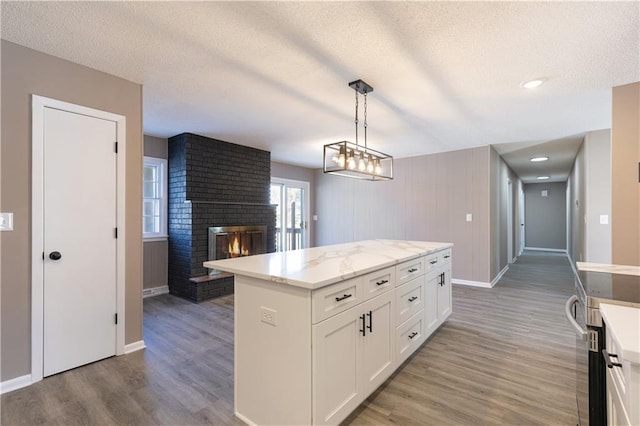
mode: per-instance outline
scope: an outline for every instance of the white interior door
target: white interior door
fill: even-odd
[[[50,108],[44,108],[43,175],[43,205],[44,209],[43,256],[44,299],[43,328],[43,375],[47,376],[111,356],[116,354],[116,234],[117,158],[114,147],[116,139],[116,122]]]

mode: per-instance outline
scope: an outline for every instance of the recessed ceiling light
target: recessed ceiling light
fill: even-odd
[[[545,180],[549,179],[549,176],[539,176],[535,179],[541,180]]]
[[[538,156],[540,157],[536,157],[530,158],[531,163],[532,162],[541,162],[549,160],[549,157],[547,156]]]
[[[545,79],[536,79],[528,81],[521,83],[521,87],[528,89],[532,89],[537,88],[542,85],[545,81]]]

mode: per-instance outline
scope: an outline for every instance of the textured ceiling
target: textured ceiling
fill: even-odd
[[[100,70],[144,85],[144,132],[149,135],[167,137],[186,131],[272,151],[273,160],[311,167],[321,167],[323,143],[354,139],[353,114],[354,93],[346,84],[360,77],[376,89],[369,96],[369,146],[400,158],[483,145],[522,142],[540,144],[611,126],[611,87],[640,80],[639,2],[106,2],[1,2],[1,38]],[[548,81],[537,90],[521,89],[520,82],[541,77]]]

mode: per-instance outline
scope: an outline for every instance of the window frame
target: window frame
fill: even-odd
[[[168,211],[167,207],[168,169],[168,163],[167,159],[155,157],[145,156],[143,158],[143,171],[142,182],[143,186],[142,209],[142,215],[143,241],[166,240],[168,237],[167,233]],[[156,167],[158,171],[159,177],[158,182],[159,186],[160,202],[160,228],[158,232],[144,232],[144,204],[146,197],[144,197],[144,167]]]

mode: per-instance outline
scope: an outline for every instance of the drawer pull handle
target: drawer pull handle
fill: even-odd
[[[353,296],[351,295],[353,294],[346,294],[341,297],[337,297],[335,298],[336,302],[338,302],[346,299]]]
[[[365,328],[368,328],[369,332],[372,333],[372,312],[371,310],[365,315],[369,316],[369,325]]]
[[[410,340],[411,339],[412,339],[418,335],[418,332],[414,332],[412,333],[408,336]]]
[[[412,268],[407,271],[410,273],[412,273],[418,271],[418,269],[416,268]]]
[[[432,265],[437,263],[437,260],[434,260],[430,261],[430,264]]]
[[[383,280],[375,283],[379,286],[385,284],[389,282],[389,280]]]
[[[444,259],[447,259],[451,257],[450,255],[446,255],[445,254]]]
[[[616,362],[612,362],[610,358],[618,358],[617,354],[609,354],[606,349],[603,349],[602,352],[605,362],[608,368],[618,367],[622,367],[622,364]]]
[[[363,314],[359,317],[362,321],[362,329],[360,329],[360,333],[361,332],[363,336],[366,336],[365,314]]]
[[[414,296],[408,299],[409,302],[413,302],[415,300],[419,298],[416,296]]]

